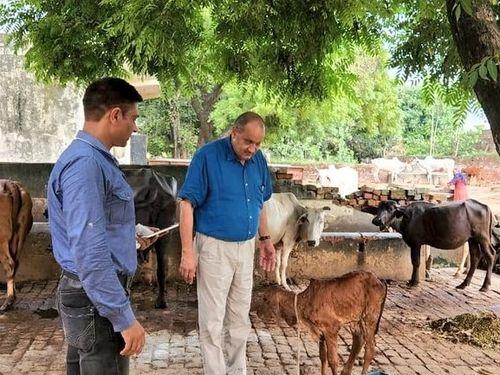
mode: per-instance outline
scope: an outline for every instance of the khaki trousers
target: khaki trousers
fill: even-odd
[[[246,344],[251,325],[249,315],[253,282],[253,271],[255,244],[255,239],[239,242],[229,242],[216,239],[196,232],[195,247],[198,257],[197,286],[199,335],[204,371],[206,375],[246,374]],[[227,354],[227,367],[224,359],[223,348],[223,328],[225,332],[225,350]]]

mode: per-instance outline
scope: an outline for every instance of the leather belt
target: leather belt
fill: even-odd
[[[130,291],[133,279],[133,275],[128,275],[121,273],[117,273],[117,276],[121,284],[125,289],[129,294],[131,292]],[[62,269],[62,275],[76,281],[80,281],[79,277],[75,274],[66,270]]]

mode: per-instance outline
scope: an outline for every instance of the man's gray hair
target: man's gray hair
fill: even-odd
[[[254,112],[250,111],[247,111],[240,115],[235,121],[233,125],[233,128],[239,131],[242,131],[247,123],[257,120],[261,125],[263,129],[265,126],[263,118],[258,114]]]

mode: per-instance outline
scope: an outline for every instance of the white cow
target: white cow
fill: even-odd
[[[359,186],[359,181],[358,172],[354,169],[350,167],[345,167],[337,168],[333,165],[329,165],[327,169],[318,169],[318,181],[321,186],[328,187],[337,187],[339,194],[343,199],[347,195],[352,193],[358,190]]]
[[[380,180],[378,175],[380,170],[389,172],[390,178],[390,182],[393,183],[396,181],[397,175],[403,171],[406,165],[404,162],[401,161],[396,157],[391,158],[393,159],[379,158],[372,159],[371,163],[374,167],[373,170],[373,174],[376,182]]]
[[[424,159],[414,159],[416,160],[412,163],[416,163],[425,169],[427,176],[427,178],[430,185],[432,182],[432,173],[437,172],[445,172],[449,179],[453,178],[453,173],[455,165],[455,161],[453,159],[449,158],[440,159],[436,159],[431,156],[428,156]]]
[[[276,248],[276,280],[279,285],[283,285],[288,290],[290,290],[286,280],[286,270],[290,253],[296,246],[299,242],[307,242],[308,246],[312,247],[319,246],[320,238],[325,226],[325,210],[330,210],[329,206],[321,209],[315,209],[303,207],[292,193],[275,193],[265,204],[268,221],[268,229],[270,233],[271,239]]]

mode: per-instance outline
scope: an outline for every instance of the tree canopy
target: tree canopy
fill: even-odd
[[[231,0],[218,1],[112,0],[14,0],[0,9],[0,23],[7,25],[15,47],[26,49],[26,63],[40,79],[85,82],[102,75],[124,75],[126,71],[157,76],[165,89],[192,90],[191,103],[199,119],[207,122],[205,129],[211,130],[209,115],[222,91],[222,85],[233,80],[264,86],[266,90],[291,101],[329,98],[333,92],[354,88],[352,64],[361,51],[373,55],[379,54],[382,45],[390,46],[393,64],[405,75],[427,76],[445,87],[446,101],[463,114],[470,102],[471,92],[476,95],[491,125],[496,145],[500,150],[500,85],[497,79],[500,45],[499,19],[500,9],[497,0],[390,0],[384,1],[352,0],[257,0],[250,2]],[[366,116],[371,112],[369,103],[365,103]]]

